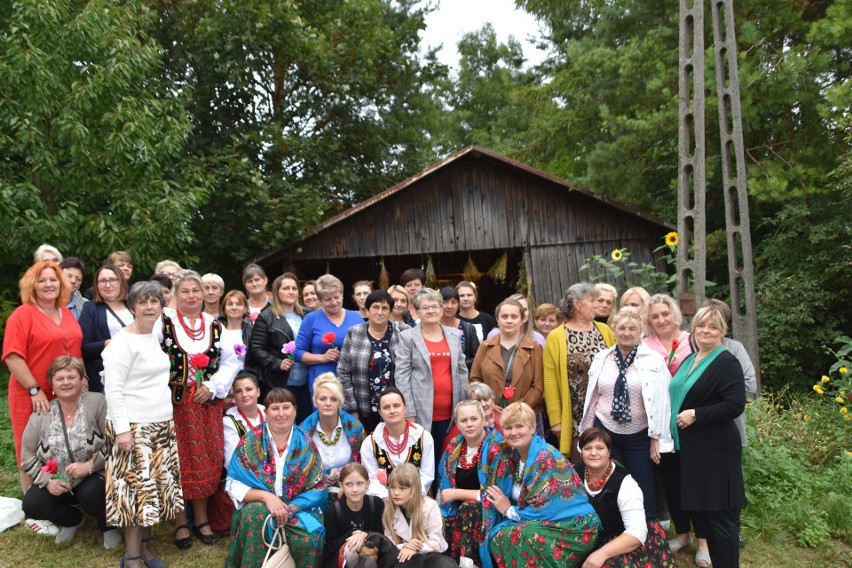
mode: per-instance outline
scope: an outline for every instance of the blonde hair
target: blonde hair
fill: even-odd
[[[155,274],[162,274],[164,269],[169,268],[174,268],[178,272],[184,269],[176,262],[172,260],[164,260],[157,263],[154,270]]]
[[[428,544],[428,537],[424,527],[423,508],[424,504],[419,469],[412,464],[406,463],[394,469],[389,476],[388,483],[389,488],[393,485],[403,488],[412,488],[411,498],[405,508],[407,514],[410,519],[411,537],[418,539]],[[402,544],[403,540],[393,529],[393,520],[397,507],[392,499],[388,499],[382,519],[386,532],[390,534],[394,544]]]
[[[340,382],[332,372],[325,372],[316,377],[313,388],[313,397],[312,399],[315,406],[317,405],[318,394],[320,388],[326,388],[334,395],[342,408],[344,400],[344,396],[342,384]]]
[[[618,296],[616,288],[610,284],[603,282],[599,282],[595,284],[595,288],[600,292],[605,292],[609,293],[613,295],[613,300],[615,300]]]
[[[714,306],[706,306],[699,309],[692,320],[692,329],[694,330],[696,326],[702,323],[706,320],[709,320],[722,330],[724,336],[727,334],[728,328],[727,323],[724,316],[719,308]]]
[[[470,398],[459,401],[455,406],[453,410],[453,420],[456,421],[459,410],[462,407],[469,406],[473,406],[478,412],[483,421],[485,416],[483,408],[479,400],[474,399]]]
[[[650,294],[642,287],[631,287],[624,292],[621,296],[619,303],[619,308],[624,308],[626,299],[635,294],[635,295],[639,296],[643,303],[643,311],[647,309],[649,305],[651,298]]]
[[[286,313],[279,297],[279,290],[283,285],[285,280],[291,280],[296,283],[297,295],[293,310],[300,318],[304,316],[304,310],[300,303],[302,299],[301,294],[302,292],[299,288],[299,281],[295,274],[288,272],[279,276],[273,281],[271,301],[273,314],[277,317],[281,317]]]
[[[663,304],[669,308],[674,325],[682,330],[683,320],[682,313],[678,304],[672,297],[665,294],[655,294],[650,299],[646,307],[645,320],[645,326],[648,333],[656,335],[651,324],[650,317],[651,319],[650,311],[651,307],[659,304]]]
[[[72,357],[67,355],[62,355],[53,360],[49,366],[47,373],[49,383],[52,385],[55,374],[61,370],[72,370],[77,372],[81,380],[85,380],[87,377],[83,360],[79,358]]]
[[[59,260],[55,262],[60,262],[63,260],[63,256],[57,248],[51,245],[45,243],[39,246],[34,253],[34,262],[43,262],[42,256],[48,253],[53,253]]]
[[[398,285],[391,285],[387,290],[388,294],[392,294],[395,292],[404,296],[405,298],[406,310],[409,306],[409,299],[407,291],[402,286]],[[395,302],[400,301],[395,299]]]
[[[314,287],[318,298],[321,300],[325,294],[335,294],[340,292],[341,296],[344,292],[344,285],[340,279],[331,274],[326,274],[319,277],[316,281]]]
[[[641,315],[635,310],[629,307],[624,307],[614,314],[611,319],[613,329],[618,323],[618,322],[624,319],[630,319],[634,320],[640,332],[643,328]]]
[[[531,428],[535,428],[536,424],[536,417],[535,413],[529,405],[523,402],[516,402],[508,405],[502,410],[501,419],[501,424],[505,429],[506,425],[519,422]]]

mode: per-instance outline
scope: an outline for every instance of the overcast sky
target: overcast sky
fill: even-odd
[[[515,7],[514,0],[432,0],[440,6],[426,18],[427,27],[421,36],[423,47],[435,47],[443,43],[443,48],[438,55],[441,62],[455,68],[458,63],[457,43],[464,33],[479,30],[487,21],[492,24],[496,32],[498,41],[505,42],[510,35],[515,37],[522,45],[528,66],[538,63],[544,58],[544,52],[537,49],[527,41],[527,36],[539,36],[539,27],[534,17]]]

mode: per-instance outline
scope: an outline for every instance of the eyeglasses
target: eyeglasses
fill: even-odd
[[[440,311],[442,310],[442,306],[436,305],[421,305],[418,309],[419,311],[428,312],[435,312]]]
[[[111,278],[107,279],[99,279],[98,282],[99,285],[110,286],[115,286],[120,281],[116,278]]]

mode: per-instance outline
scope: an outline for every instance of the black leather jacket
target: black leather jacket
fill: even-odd
[[[296,335],[290,326],[285,316],[275,317],[271,307],[267,307],[260,312],[253,326],[250,342],[250,351],[252,362],[252,367],[259,372],[261,381],[270,388],[285,387],[287,383],[289,372],[281,370],[280,366],[285,356],[282,352],[282,347],[287,343],[296,339]],[[305,307],[305,314],[310,311]]]

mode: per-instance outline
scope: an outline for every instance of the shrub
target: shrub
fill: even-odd
[[[852,493],[852,452],[848,452],[850,424],[837,410],[835,401],[821,397],[801,394],[791,395],[787,390],[759,398],[748,407],[748,423],[749,447],[744,450],[743,466],[748,505],[743,512],[743,524],[760,531],[772,539],[795,539],[799,545],[817,547],[823,545],[829,536],[848,540],[852,528],[852,523],[844,497]]]

